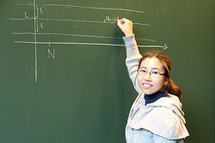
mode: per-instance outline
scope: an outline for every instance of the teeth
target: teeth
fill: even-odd
[[[144,84],[143,83],[144,87],[148,88],[151,87],[151,84]]]

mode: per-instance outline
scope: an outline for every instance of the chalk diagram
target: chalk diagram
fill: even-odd
[[[22,4],[17,4],[17,7],[21,7],[24,9],[21,17],[9,18],[14,22],[21,22],[28,23],[29,25],[33,23],[32,29],[26,29],[26,31],[13,32],[12,34],[17,36],[24,37],[28,36],[32,39],[17,40],[13,43],[20,44],[29,44],[34,45],[34,79],[36,83],[38,80],[38,46],[43,45],[48,45],[48,58],[55,58],[55,49],[51,45],[75,45],[96,46],[119,47],[124,47],[125,45],[118,43],[111,43],[107,40],[121,40],[121,37],[113,37],[105,35],[105,31],[104,34],[96,35],[91,33],[100,33],[97,31],[101,31],[101,29],[97,29],[97,26],[105,28],[107,26],[112,26],[116,25],[117,19],[122,17],[113,14],[113,12],[125,13],[132,13],[142,15],[146,12],[136,10],[120,8],[96,7],[92,7],[79,5],[67,4],[59,4],[47,3],[44,1],[41,3],[39,3],[35,0],[31,3]],[[169,48],[164,44],[157,44],[156,40],[150,39],[141,39],[139,40],[148,41],[153,44],[145,45],[137,45],[140,47],[155,47],[165,49]],[[149,24],[139,23],[134,21],[134,25],[143,27],[150,26]],[[55,23],[55,28],[51,27],[52,23]],[[66,27],[71,30],[61,30]],[[82,30],[87,26],[88,31]],[[55,39],[67,39],[60,41]],[[89,15],[94,15],[93,19]],[[80,10],[81,14],[77,14]],[[79,39],[82,38],[81,41],[76,39]],[[50,17],[54,15],[56,17]],[[51,13],[51,16],[48,14]]]

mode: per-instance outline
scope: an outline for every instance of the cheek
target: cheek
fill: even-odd
[[[141,86],[143,81],[143,77],[142,79],[141,76],[137,76],[137,81],[139,86]]]
[[[158,89],[162,89],[165,85],[165,80],[160,80],[155,83],[157,85],[155,85]]]

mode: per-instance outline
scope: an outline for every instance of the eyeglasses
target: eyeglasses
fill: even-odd
[[[144,77],[149,73],[151,77],[156,78],[157,78],[161,75],[166,75],[164,73],[160,73],[160,71],[148,71],[145,69],[139,69],[136,71],[138,71],[140,75]]]

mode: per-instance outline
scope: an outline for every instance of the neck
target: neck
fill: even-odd
[[[167,96],[167,92],[163,91],[158,91],[158,92],[148,95],[146,95],[144,96],[145,102],[146,105],[154,102],[163,97],[166,97]]]

